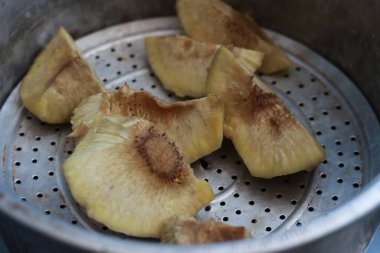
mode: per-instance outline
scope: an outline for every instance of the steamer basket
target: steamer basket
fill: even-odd
[[[320,55],[303,45],[277,32],[267,30],[270,37],[287,52],[294,65],[289,71],[269,76],[261,76],[276,92],[289,108],[316,137],[326,150],[327,159],[311,173],[303,172],[270,180],[257,179],[252,177],[229,141],[225,141],[221,149],[209,156],[203,158],[192,165],[197,176],[209,182],[216,196],[212,203],[197,214],[197,218],[204,220],[211,218],[233,225],[242,225],[248,229],[253,239],[210,245],[185,247],[159,244],[152,240],[142,240],[111,232],[108,228],[87,218],[72,198],[60,170],[61,163],[72,153],[74,146],[66,137],[70,130],[70,125],[49,125],[41,122],[23,108],[18,97],[18,86],[15,81],[13,91],[5,98],[10,81],[22,77],[22,72],[11,78],[5,84],[0,83],[4,99],[0,113],[0,145],[2,152],[0,198],[1,232],[9,247],[16,252],[77,252],[88,251],[111,252],[198,252],[299,252],[360,252],[364,250],[377,224],[380,199],[380,183],[376,177],[380,163],[379,155],[380,128],[375,114],[357,86],[369,84],[354,84],[349,78]],[[169,102],[181,100],[171,93],[164,90],[148,65],[144,45],[144,38],[149,35],[165,36],[184,32],[175,17],[160,17],[129,22],[103,29],[81,38],[76,42],[108,90],[118,90],[125,81],[133,88],[145,90]],[[50,37],[53,27],[41,33],[31,32],[38,37],[34,43],[44,44]],[[6,67],[0,71],[10,69],[10,62],[20,53],[15,50],[27,51],[19,48],[15,42],[14,57],[2,64]],[[145,10],[145,4],[132,5],[136,12]],[[19,5],[8,3],[0,13]],[[102,7],[116,7],[119,2],[114,1]],[[85,1],[79,1],[73,8],[75,17],[75,6],[85,6]],[[77,24],[84,25],[88,21],[79,19]],[[27,68],[29,59],[23,64],[23,69]],[[4,56],[4,50],[0,47],[0,55]],[[3,74],[9,77],[13,70]],[[29,6],[38,8],[34,2]],[[62,15],[69,16],[64,10]],[[151,3],[153,9],[158,7]],[[31,8],[29,15],[33,17]],[[367,94],[371,98],[375,94]]]

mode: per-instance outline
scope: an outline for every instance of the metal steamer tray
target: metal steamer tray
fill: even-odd
[[[200,249],[218,252],[228,252],[234,247],[240,247],[241,251],[261,246],[261,251],[273,250],[296,241],[302,233],[308,235],[299,241],[328,232],[331,219],[344,221],[344,215],[361,215],[374,204],[366,202],[362,195],[357,198],[356,204],[361,203],[361,209],[349,203],[375,175],[375,165],[379,163],[379,127],[377,119],[366,101],[356,87],[338,70],[320,56],[306,47],[279,34],[268,31],[270,37],[287,52],[294,65],[289,71],[271,76],[262,76],[263,80],[272,87],[289,108],[316,137],[326,150],[327,159],[311,173],[303,172],[270,180],[265,180],[252,177],[230,142],[226,140],[220,150],[192,164],[196,176],[209,182],[215,194],[215,199],[196,215],[199,220],[213,219],[232,225],[245,226],[255,239],[225,244],[189,247],[185,250]],[[43,123],[23,108],[19,99],[17,86],[0,111],[0,142],[3,153],[1,169],[2,190],[12,192],[18,200],[0,194],[0,198],[15,206],[13,215],[22,222],[31,224],[44,233],[52,233],[59,228],[62,239],[78,246],[100,251],[122,251],[128,249],[133,252],[156,251],[158,246],[155,242],[134,238],[112,232],[106,227],[87,218],[72,198],[66,185],[60,168],[62,163],[73,151],[75,144],[65,137],[70,133],[70,125],[51,125]],[[118,90],[125,81],[133,88],[147,91],[164,100],[171,102],[181,100],[163,88],[148,66],[143,37],[154,35],[159,36],[183,33],[177,19],[169,17],[152,19],[127,23],[96,32],[76,41],[85,57],[110,91]],[[172,252],[178,250],[177,246],[161,245],[162,249]],[[365,194],[374,194],[376,189],[368,189]],[[94,245],[95,240],[103,242]],[[333,211],[347,202],[343,207]]]

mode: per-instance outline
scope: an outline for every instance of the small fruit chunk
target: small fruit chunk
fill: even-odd
[[[178,96],[182,97],[187,96],[198,98],[206,96],[206,89],[205,85],[209,68],[217,50],[221,46],[203,42],[199,42],[183,36],[172,36],[168,37],[147,37],[145,40],[145,45],[150,65],[166,89],[172,91]],[[244,49],[231,46],[229,48],[239,62],[245,65],[250,71],[255,72],[261,65],[263,57],[263,53],[251,50]]]
[[[57,124],[69,122],[74,108],[85,98],[91,95],[101,92],[103,89],[101,83],[92,70],[90,66],[81,56],[78,49],[69,34],[61,27],[55,36],[38,56],[24,78],[19,93],[21,100],[25,107],[42,121],[49,123]]]
[[[88,216],[105,225],[112,230],[133,236],[158,238],[164,221],[174,215],[186,215],[193,216],[202,208],[213,199],[214,195],[208,183],[195,177],[192,169],[183,156],[175,142],[167,136],[164,130],[149,121],[139,118],[125,118],[121,116],[109,116],[97,119],[98,123],[96,127],[92,128],[75,149],[73,153],[64,163],[62,169],[67,183],[74,198],[85,210]]]
[[[161,231],[161,242],[165,243],[184,244],[200,244],[213,243],[248,238],[247,233],[244,227],[235,227],[211,220],[201,223],[192,217],[180,216],[172,217],[165,222]]]
[[[223,103],[214,95],[199,99],[169,104],[154,97],[147,92],[131,90],[126,85],[116,93],[101,93],[88,98],[79,105],[75,110],[72,119],[73,132],[72,135],[78,142],[94,124],[97,115],[113,115],[134,116],[146,119],[154,123],[163,128],[168,135],[179,147],[190,163],[202,157],[207,155],[220,148],[223,138],[223,118],[224,112]]]
[[[273,92],[262,82],[254,77],[234,59],[233,55],[226,48],[220,48],[211,66],[207,82],[207,94],[217,94],[224,103],[225,109],[224,132],[225,136],[231,139],[236,149],[244,161],[252,176],[264,178],[271,178],[304,170],[310,170],[326,158],[324,150],[316,140],[291,113]]]
[[[204,41],[227,46],[232,45],[239,47],[263,52],[265,55],[261,71],[268,74],[288,69],[292,64],[285,53],[271,41],[251,17],[238,12],[226,4],[219,0],[177,0],[177,12],[180,20],[187,34],[192,38],[197,40]]]

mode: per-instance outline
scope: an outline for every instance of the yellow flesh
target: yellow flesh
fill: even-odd
[[[218,45],[195,41],[183,36],[171,36],[169,37],[147,37],[145,40],[145,47],[147,52],[149,63],[165,88],[173,92],[178,96],[182,97],[187,96],[198,98],[206,96],[206,88],[205,86],[209,67],[216,52],[219,47]],[[255,72],[261,65],[263,54],[259,52],[233,47],[229,48],[238,61],[245,65],[250,71]]]
[[[215,96],[209,96],[204,98],[188,101],[169,104],[158,99],[145,92],[130,90],[125,85],[121,90],[115,93],[103,93],[92,96],[87,99],[77,107],[72,118],[73,132],[72,136],[79,140],[94,124],[94,119],[99,115],[112,115],[135,116],[147,119],[162,127],[180,148],[190,163],[202,157],[207,155],[220,148],[223,138],[223,120],[224,110],[222,102]]]
[[[73,154],[64,163],[62,169],[67,183],[74,198],[86,211],[88,216],[107,226],[112,230],[133,236],[146,237],[158,237],[164,220],[175,215],[193,216],[203,207],[212,200],[214,196],[210,186],[205,181],[196,179],[192,170],[174,143],[165,135],[164,131],[149,121],[137,118],[126,118],[119,116],[109,116],[98,120],[98,124],[88,133],[75,149]]]
[[[290,61],[284,52],[273,44],[253,19],[234,10],[220,0],[177,0],[177,10],[178,16],[187,34],[192,38],[198,40],[227,46],[232,45],[239,47],[263,52],[265,55],[262,67],[259,69],[264,73],[272,73],[287,69],[292,66]]]
[[[61,27],[56,35],[38,56],[23,80],[19,93],[21,99],[25,107],[42,121],[49,123],[64,123],[69,121],[73,110],[84,98],[102,91],[103,89],[101,84],[89,65],[81,56],[74,42],[64,29]]]
[[[217,94],[225,104],[224,135],[232,140],[236,149],[244,161],[252,176],[264,178],[269,178],[294,173],[303,170],[309,170],[318,165],[325,157],[325,152],[315,139],[289,111],[273,92],[262,82],[252,77],[249,72],[238,63],[227,49],[221,48],[216,55],[211,66],[207,82],[207,93],[212,94]]]

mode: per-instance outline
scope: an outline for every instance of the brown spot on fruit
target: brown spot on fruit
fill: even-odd
[[[185,166],[183,162],[183,157],[178,150],[177,146],[172,142],[168,138],[165,133],[159,132],[155,127],[151,127],[149,130],[139,134],[136,137],[135,142],[137,145],[137,149],[141,157],[145,162],[150,171],[157,176],[166,182],[169,183],[181,184],[183,180],[186,175],[186,170]]]

